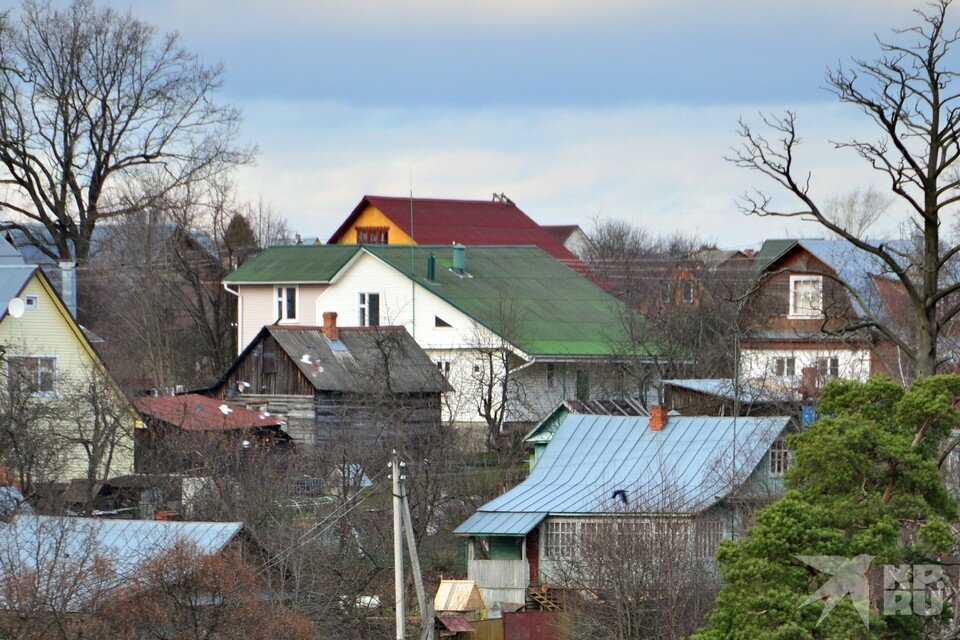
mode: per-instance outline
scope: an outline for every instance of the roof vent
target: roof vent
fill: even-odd
[[[453,257],[452,270],[459,275],[464,275],[466,272],[466,248],[462,244],[454,243],[453,246]]]
[[[427,280],[430,282],[436,282],[436,260],[435,256],[431,251],[427,258]]]

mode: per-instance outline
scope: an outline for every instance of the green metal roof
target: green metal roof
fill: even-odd
[[[224,280],[228,283],[286,283],[309,282],[313,283],[328,282],[357,252],[359,248],[355,245],[285,245],[270,247],[229,274]]]
[[[466,276],[452,272],[452,251],[450,246],[401,246],[313,245],[271,247],[227,277],[227,283],[328,282],[358,251],[365,250],[409,277],[413,265],[413,277],[416,282],[527,353],[535,356],[576,357],[614,355],[626,345],[625,316],[636,318],[633,311],[611,295],[535,246],[471,246],[466,248]],[[427,281],[427,259],[432,252],[436,259],[436,281]]]

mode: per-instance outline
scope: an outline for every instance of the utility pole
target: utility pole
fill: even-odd
[[[403,566],[403,539],[402,488],[401,482],[402,478],[402,464],[396,451],[393,450],[391,464],[390,462],[391,471],[393,502],[394,565],[395,583],[396,640],[406,640],[406,611],[404,589]]]
[[[433,605],[427,598],[422,576],[408,497],[406,492],[405,485],[401,485],[404,524],[408,551],[410,556],[411,565],[421,616],[421,640],[434,640],[434,618]]]

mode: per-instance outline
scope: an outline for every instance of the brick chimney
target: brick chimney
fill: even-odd
[[[651,405],[650,412],[649,427],[651,430],[658,431],[663,429],[666,425],[668,421],[668,410],[666,406],[662,405]]]
[[[337,325],[337,320],[338,314],[335,312],[322,312],[323,321],[322,332],[330,341],[339,341],[339,329]]]
[[[805,397],[814,395],[818,390],[817,371],[816,367],[805,367],[801,369],[801,379],[800,392]]]

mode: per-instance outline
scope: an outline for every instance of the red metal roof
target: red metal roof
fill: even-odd
[[[141,414],[189,431],[220,431],[250,429],[282,426],[280,417],[225,404],[219,400],[197,394],[186,394],[175,396],[146,396],[135,399],[134,404]]]
[[[420,198],[413,198],[414,229],[410,233],[410,198],[366,195],[327,243],[335,243],[350,227],[357,216],[369,205],[373,205],[402,230],[413,237],[417,244],[432,245],[459,243],[466,245],[535,245],[583,275],[588,272],[586,266],[551,233],[528,216],[514,204],[493,201]]]
[[[476,630],[466,619],[466,618],[460,615],[449,615],[445,616],[439,616],[438,619],[447,630],[453,632],[475,632]]]

